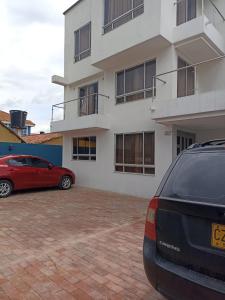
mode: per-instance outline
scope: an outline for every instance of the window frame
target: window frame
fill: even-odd
[[[154,88],[154,80],[151,88],[146,88],[146,67],[148,63],[155,62],[155,70],[156,70],[157,64],[157,59],[155,58],[150,60],[144,62],[144,63],[132,66],[116,72],[115,77],[115,92],[116,98],[115,96],[116,101],[116,105],[121,104],[129,103],[135,101],[143,100],[149,98],[153,97],[152,96],[156,96],[156,85]],[[126,71],[128,71],[135,68],[141,67],[143,65],[144,67],[144,89],[139,90],[128,93],[126,93]],[[118,80],[117,80],[119,72],[120,73],[122,73],[123,71],[123,85],[124,85],[123,89],[124,93],[120,95],[117,95]],[[144,94],[144,97],[140,99],[136,99],[131,101],[127,101],[127,97],[139,94],[142,93]],[[124,98],[124,101],[123,102],[119,102],[116,100],[123,98]],[[148,96],[147,94],[148,92],[152,92],[152,95]],[[157,72],[155,71],[155,76]]]
[[[156,151],[155,150],[155,131],[142,131],[140,132],[122,133],[118,133],[114,134],[114,172],[116,173],[129,174],[141,175],[150,176],[154,176],[156,175],[155,156]],[[137,134],[141,134],[143,135],[142,146],[142,164],[127,164],[124,162],[125,160],[124,136],[127,135],[134,135]],[[145,134],[150,134],[148,133],[153,134],[154,140],[153,138],[154,142],[153,148],[154,146],[154,165],[149,165],[145,164]],[[123,137],[123,163],[117,163],[116,161],[116,157],[117,145],[116,140],[117,136],[119,136],[122,135]],[[131,167],[142,168],[142,173],[135,172],[131,172],[125,171],[125,167]],[[145,169],[152,169],[154,170],[153,173],[147,173],[146,174]],[[123,171],[117,171],[116,168],[117,166],[123,168]]]
[[[79,100],[78,103],[78,115],[79,117],[83,117],[93,115],[99,114],[99,83],[100,82],[96,81],[95,82],[81,86],[78,89]],[[96,96],[95,103],[95,112],[93,113],[89,113],[89,103],[88,104],[87,102],[88,109],[87,107],[87,112],[86,114],[82,114],[81,112],[81,108],[82,104],[81,103],[82,99],[84,99],[88,102],[89,102],[89,98],[90,96],[94,96],[94,95]],[[95,85],[97,88],[97,93],[95,93],[82,97],[80,95],[81,89],[85,89]]]
[[[177,27],[190,21],[196,18],[197,16],[197,1],[195,0],[194,0],[183,0],[175,2],[177,3],[176,20],[176,25]],[[182,5],[182,2],[184,2],[185,9],[184,14],[184,19],[181,18],[179,14],[179,5]],[[191,13],[189,16],[189,12],[190,13],[188,9],[189,9],[189,4],[191,4],[192,3],[191,1],[195,2],[194,3],[194,6],[191,8],[194,8],[194,12],[193,16]],[[190,3],[188,2],[190,1]]]
[[[141,15],[144,13],[144,0],[143,1],[143,3],[138,5],[139,6],[134,7],[134,0],[132,0],[132,9],[131,9],[126,12],[122,14],[116,18],[107,23],[105,22],[106,8],[106,1],[108,1],[109,0],[104,0],[104,11],[103,30],[103,35],[108,33],[121,26],[132,20]],[[115,25],[114,23],[118,22],[124,18],[129,17],[130,13],[131,14],[131,18],[128,20],[123,22],[119,25],[115,27]],[[135,15],[136,11],[143,9],[139,14]]]
[[[91,29],[92,31],[91,21],[90,21],[78,29],[74,31],[74,63],[76,63],[90,56],[91,56]],[[87,26],[89,26],[89,48],[81,52],[80,51],[80,31]],[[79,31],[79,52],[80,53],[76,54],[76,33],[78,33]],[[86,53],[88,53],[87,56],[83,57],[81,56]]]
[[[51,164],[47,161],[43,159],[36,157],[31,157],[27,159],[30,161],[30,167],[34,168],[43,169],[49,169],[49,164]],[[37,166],[33,165],[33,160],[36,160],[41,162],[45,164],[47,166]]]
[[[15,158],[11,158],[7,160],[7,165],[9,166],[16,167],[20,167],[18,168],[23,167],[30,167],[29,161],[27,157],[13,157]],[[27,162],[26,163],[21,165],[13,164],[10,162],[19,160],[20,159],[25,159],[23,160]]]
[[[72,140],[72,160],[77,161],[96,161],[97,159],[97,137],[95,136],[81,136],[79,137],[73,137]],[[89,140],[89,153],[87,154],[79,154],[79,139],[86,139],[88,138]],[[95,154],[91,154],[91,138],[95,138]],[[75,138],[77,141],[77,154],[74,154],[74,142]],[[87,159],[80,159],[81,157],[85,158],[89,158]]]
[[[186,60],[179,56],[177,58],[177,65],[178,69],[177,74],[177,98],[179,98],[191,96],[196,94],[196,88],[197,86],[196,81],[197,77],[196,72],[196,67],[192,67]],[[185,72],[185,91],[183,91],[183,94],[180,94],[179,85],[179,75],[181,72]],[[193,84],[194,88],[192,90],[188,90],[188,79],[189,71],[193,72]],[[181,63],[179,62],[184,63],[184,69],[186,66],[186,69],[180,70],[179,63]]]

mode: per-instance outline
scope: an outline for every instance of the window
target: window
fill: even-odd
[[[177,162],[170,175],[162,191],[162,197],[168,197],[177,199],[201,202],[218,204],[224,206],[225,204],[225,187],[224,183],[225,171],[225,156],[223,151],[212,152],[208,151],[209,152],[189,153],[184,153]]]
[[[42,160],[38,158],[31,158],[30,161],[31,166],[35,168],[47,168],[49,167],[49,163],[46,161]]]
[[[95,161],[96,159],[96,137],[92,136],[93,137],[85,137],[73,138],[73,159],[76,160],[91,160]]]
[[[123,134],[119,134],[115,136],[116,149],[115,150],[115,171],[127,173],[150,174],[155,174],[155,136],[153,132],[143,132],[145,133]]]
[[[98,83],[96,83],[83,87],[80,88],[79,93],[80,100],[79,103],[79,116],[89,115],[98,113]]]
[[[194,67],[190,67],[183,70],[178,71],[177,76],[177,97],[183,97],[187,96],[192,95],[195,93],[195,71]],[[183,68],[188,66],[190,65],[180,58],[178,58],[178,68]]]
[[[195,18],[196,18],[196,0],[180,0],[178,1],[177,2],[177,26],[178,26]]]
[[[156,74],[156,59],[137,66],[118,72],[116,76],[116,104],[147,98],[153,96],[153,78]]]
[[[190,133],[181,131],[177,131],[177,155],[179,155],[182,151],[186,149],[190,146],[195,143],[195,134]]]
[[[30,127],[26,127],[21,130],[21,135],[22,135],[24,136],[29,135],[30,129],[29,131]]]
[[[91,55],[91,23],[88,23],[88,24],[79,29],[80,30],[75,31],[75,62],[77,62]]]
[[[104,29],[104,33],[106,33],[116,28],[134,18],[140,15],[144,12],[144,0],[105,0],[105,8]]]
[[[27,160],[27,158],[23,158],[25,157],[21,158],[13,158],[8,160],[8,165],[17,167],[28,166],[29,166],[29,164]]]

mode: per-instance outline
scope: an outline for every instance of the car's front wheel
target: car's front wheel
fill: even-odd
[[[60,182],[59,187],[61,190],[67,190],[71,188],[72,184],[72,178],[70,176],[66,176],[66,175],[62,177]]]
[[[0,180],[0,198],[5,198],[7,197],[12,193],[13,187],[11,182],[7,180]]]

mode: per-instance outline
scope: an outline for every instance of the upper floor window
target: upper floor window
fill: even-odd
[[[154,91],[153,82],[153,78],[156,74],[156,60],[153,60],[137,66],[118,72],[116,78],[117,83],[116,90],[116,104],[121,103],[152,97]]]
[[[93,83],[93,84],[82,87],[79,90],[79,95],[80,99],[79,104],[79,116],[89,115],[98,113],[98,83]]]
[[[178,1],[177,2],[177,26],[189,21],[195,18],[196,18],[196,0],[180,0]]]
[[[105,0],[105,7],[104,28],[104,33],[106,33],[116,28],[134,18],[138,16],[144,12],[144,0]]]
[[[194,67],[189,67],[188,68],[189,64],[180,58],[178,58],[178,69],[183,68],[185,69],[178,71],[177,76],[177,97],[183,97],[187,96],[192,95],[195,93],[195,71]]]
[[[75,32],[75,62],[77,62],[91,55],[91,23],[89,23],[87,24],[76,31]]]

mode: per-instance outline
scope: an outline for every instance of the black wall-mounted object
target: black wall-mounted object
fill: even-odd
[[[12,128],[21,129],[25,128],[26,119],[27,117],[27,113],[26,111],[16,110],[10,110],[11,127]]]

